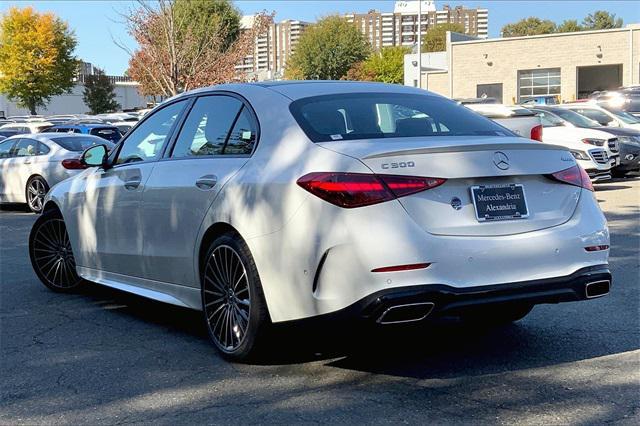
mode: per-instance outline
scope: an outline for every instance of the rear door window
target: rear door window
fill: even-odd
[[[38,142],[31,139],[24,138],[20,139],[13,149],[13,156],[18,157],[24,157],[33,156],[37,155],[38,149]]]
[[[48,146],[41,142],[38,142],[38,155],[44,155],[49,153],[50,152],[50,148]]]
[[[257,131],[253,118],[245,105],[242,109],[229,135],[227,143],[222,154],[229,155],[247,155],[252,153],[256,141]]]
[[[178,158],[204,156],[220,155],[224,153],[230,131],[237,119],[243,105],[241,101],[231,96],[217,95],[204,96],[197,99],[183,125],[171,155],[172,158]]]

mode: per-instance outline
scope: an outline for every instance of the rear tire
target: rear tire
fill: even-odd
[[[533,310],[533,305],[529,304],[509,304],[505,305],[498,305],[476,308],[473,309],[460,315],[462,321],[471,325],[488,326],[495,326],[508,324],[522,319]]]
[[[267,330],[271,324],[257,269],[246,243],[236,233],[226,233],[215,239],[208,248],[201,274],[201,291],[204,319],[210,339],[224,358],[234,361],[248,361],[256,358],[261,351]]]
[[[44,198],[49,190],[49,186],[45,180],[45,179],[40,176],[32,176],[27,183],[25,191],[27,205],[29,210],[37,214],[41,213],[44,205]]]
[[[32,227],[29,239],[29,252],[32,266],[37,276],[46,287],[56,292],[72,292],[84,282],[77,274],[75,261],[64,221],[60,214],[55,211],[49,211],[38,218]]]

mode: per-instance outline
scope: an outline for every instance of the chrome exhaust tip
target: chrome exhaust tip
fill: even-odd
[[[377,320],[377,323],[382,324],[395,324],[420,321],[426,318],[432,311],[435,306],[435,304],[431,302],[422,302],[420,303],[416,303],[397,305],[389,307],[381,314]]]
[[[589,299],[601,297],[609,293],[610,289],[610,284],[611,286],[610,280],[600,280],[592,282],[586,284],[585,287],[586,298]]]

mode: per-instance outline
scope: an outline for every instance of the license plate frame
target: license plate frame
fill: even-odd
[[[479,222],[490,222],[525,219],[529,217],[529,209],[523,184],[510,183],[505,184],[481,185],[475,185],[470,187],[470,191],[476,217]],[[495,200],[498,206],[513,201],[516,208],[506,210],[510,212],[516,210],[512,213],[498,214],[502,211],[506,211],[501,209],[496,210],[496,214],[488,214],[480,215],[479,208],[487,205],[494,200],[487,201],[477,199],[478,193],[489,190],[489,195],[502,195],[508,193],[512,196],[519,193],[523,199],[520,204],[517,199],[511,200]]]

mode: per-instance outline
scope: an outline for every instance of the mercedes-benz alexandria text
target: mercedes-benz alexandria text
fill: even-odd
[[[565,148],[526,139],[446,98],[414,88],[376,83],[315,81],[223,85],[189,92],[168,100],[146,115],[109,155],[102,145],[85,150],[81,161],[90,168],[52,188],[30,236],[30,254],[35,271],[44,284],[55,291],[70,291],[89,281],[180,306],[201,310],[212,342],[228,359],[243,360],[256,356],[269,344],[268,332],[276,323],[301,324],[332,319],[378,327],[447,316],[486,324],[519,320],[536,304],[583,300],[607,294],[612,280],[608,264],[609,236],[606,221],[595,199],[590,180]]]

